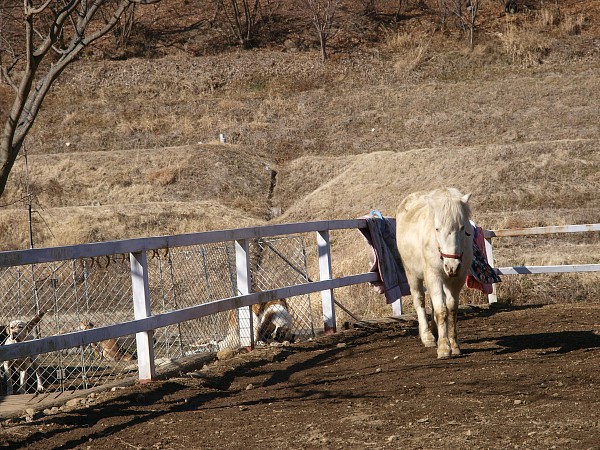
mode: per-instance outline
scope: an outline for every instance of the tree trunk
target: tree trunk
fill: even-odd
[[[321,50],[322,61],[326,61],[328,59],[328,55],[326,47],[327,39],[326,35],[324,32],[320,32],[319,35]]]

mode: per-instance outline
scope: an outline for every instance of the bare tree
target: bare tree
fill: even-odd
[[[474,45],[474,37],[476,26],[476,22],[478,15],[481,0],[469,0],[467,6],[466,10],[466,14],[463,14],[462,18],[465,22],[468,30],[469,36],[469,48],[473,51]]]
[[[474,48],[474,37],[477,24],[478,14],[481,4],[481,0],[438,0],[439,11],[441,22],[441,26],[445,26],[448,13],[456,18],[458,28],[464,33],[468,33],[469,46],[471,50]]]
[[[261,5],[260,0],[216,0],[218,10],[222,12],[226,21],[240,44],[245,48],[249,48],[255,33]]]
[[[328,57],[327,50],[327,42],[333,30],[337,8],[343,0],[300,0],[300,3],[304,9],[308,12],[317,31],[320,43],[322,58],[324,62]]]
[[[22,7],[14,0],[6,0],[0,13],[0,79],[13,88],[15,96],[3,129],[0,142],[0,196],[3,193],[11,170],[27,135],[39,114],[42,103],[54,82],[60,75],[77,57],[84,48],[106,35],[135,4],[148,4],[161,2],[158,0],[22,0]],[[7,22],[13,26],[9,30]]]

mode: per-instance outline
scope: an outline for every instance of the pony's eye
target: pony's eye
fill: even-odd
[[[471,234],[465,231],[466,236],[471,236]]]

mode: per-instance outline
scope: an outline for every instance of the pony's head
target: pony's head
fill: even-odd
[[[433,223],[440,256],[443,265],[443,269],[447,276],[455,278],[464,267],[464,260],[468,255],[468,264],[470,264],[472,249],[473,229],[469,219],[470,215],[470,209],[468,203],[471,194],[464,195],[457,190],[452,188],[435,190],[429,194],[428,200],[433,212]]]

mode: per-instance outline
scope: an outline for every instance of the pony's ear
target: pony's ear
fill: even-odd
[[[462,196],[461,201],[466,204],[469,200],[472,194],[470,193],[468,194],[466,194]]]

